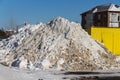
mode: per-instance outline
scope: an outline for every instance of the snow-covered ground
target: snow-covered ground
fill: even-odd
[[[28,75],[26,71],[22,71],[21,69],[21,71],[16,69],[6,67],[2,65],[0,65],[0,80],[33,80],[35,79],[29,76],[31,75]]]
[[[68,77],[69,79],[73,77],[75,77],[75,75],[71,75],[73,76],[69,75],[68,76],[61,74],[65,72],[50,70],[52,71],[42,70],[35,71],[25,70],[21,69],[23,70],[21,70],[17,68],[11,68],[1,65],[0,66],[0,80],[63,80],[64,77]]]
[[[95,71],[92,73],[92,72],[88,74],[87,71],[83,71],[85,72],[81,71],[81,72],[79,70],[78,74],[66,74],[68,75],[62,74],[66,72],[64,71],[60,71],[50,70],[52,71],[44,70],[36,70],[38,71],[23,70],[23,69],[21,70],[17,68],[11,68],[1,65],[0,66],[0,80],[119,80],[120,78],[120,70],[114,70],[104,71],[106,70],[102,71]],[[97,73],[99,72],[99,74],[95,74],[95,72]],[[79,74],[81,73],[85,73],[87,74]],[[90,72],[89,70],[88,72]],[[77,73],[76,71],[75,73]]]
[[[58,79],[54,79],[52,75],[48,70],[48,72],[46,71],[47,72],[43,71],[45,72],[41,71],[37,72],[38,71],[34,72],[26,70],[21,70],[16,68],[12,68],[6,67],[2,65],[0,65],[0,80],[35,80],[42,79],[46,80],[44,79],[49,80],[56,80]]]

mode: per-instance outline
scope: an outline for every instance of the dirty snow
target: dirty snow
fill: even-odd
[[[20,68],[36,70],[36,69],[47,70],[75,70],[73,71],[80,70],[99,70],[114,69],[119,68],[119,61],[116,61],[116,57],[112,54],[101,44],[97,42],[93,39],[82,29],[80,24],[73,22],[71,22],[66,19],[59,17],[58,17],[46,24],[41,23],[36,25],[28,25],[21,28],[20,28],[18,33],[12,36],[5,40],[3,40],[0,46],[0,48],[6,50],[6,52],[0,56],[5,57],[1,60],[3,65],[18,67]]]

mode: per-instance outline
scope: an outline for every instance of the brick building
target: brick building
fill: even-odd
[[[112,4],[107,4],[103,5],[97,6],[81,14],[82,18],[82,22],[80,23],[82,23],[82,27],[85,29],[90,27],[93,26],[109,27],[120,27],[120,7],[118,5]]]

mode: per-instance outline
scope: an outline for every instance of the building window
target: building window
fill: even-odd
[[[101,19],[101,15],[99,13],[98,15],[98,20],[100,20]]]
[[[105,13],[104,16],[105,20],[107,17],[107,15]]]
[[[103,18],[104,16],[103,21],[104,26],[107,26],[105,25],[107,22],[107,15],[105,14],[103,14]]]
[[[120,22],[120,14],[118,17],[118,22]]]
[[[115,23],[118,22],[118,13],[111,13],[110,16],[110,21],[111,23]]]

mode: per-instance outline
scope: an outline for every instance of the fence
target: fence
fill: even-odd
[[[92,27],[85,30],[95,39],[102,43],[112,52],[116,55],[120,55],[120,28],[116,28],[102,27]]]

